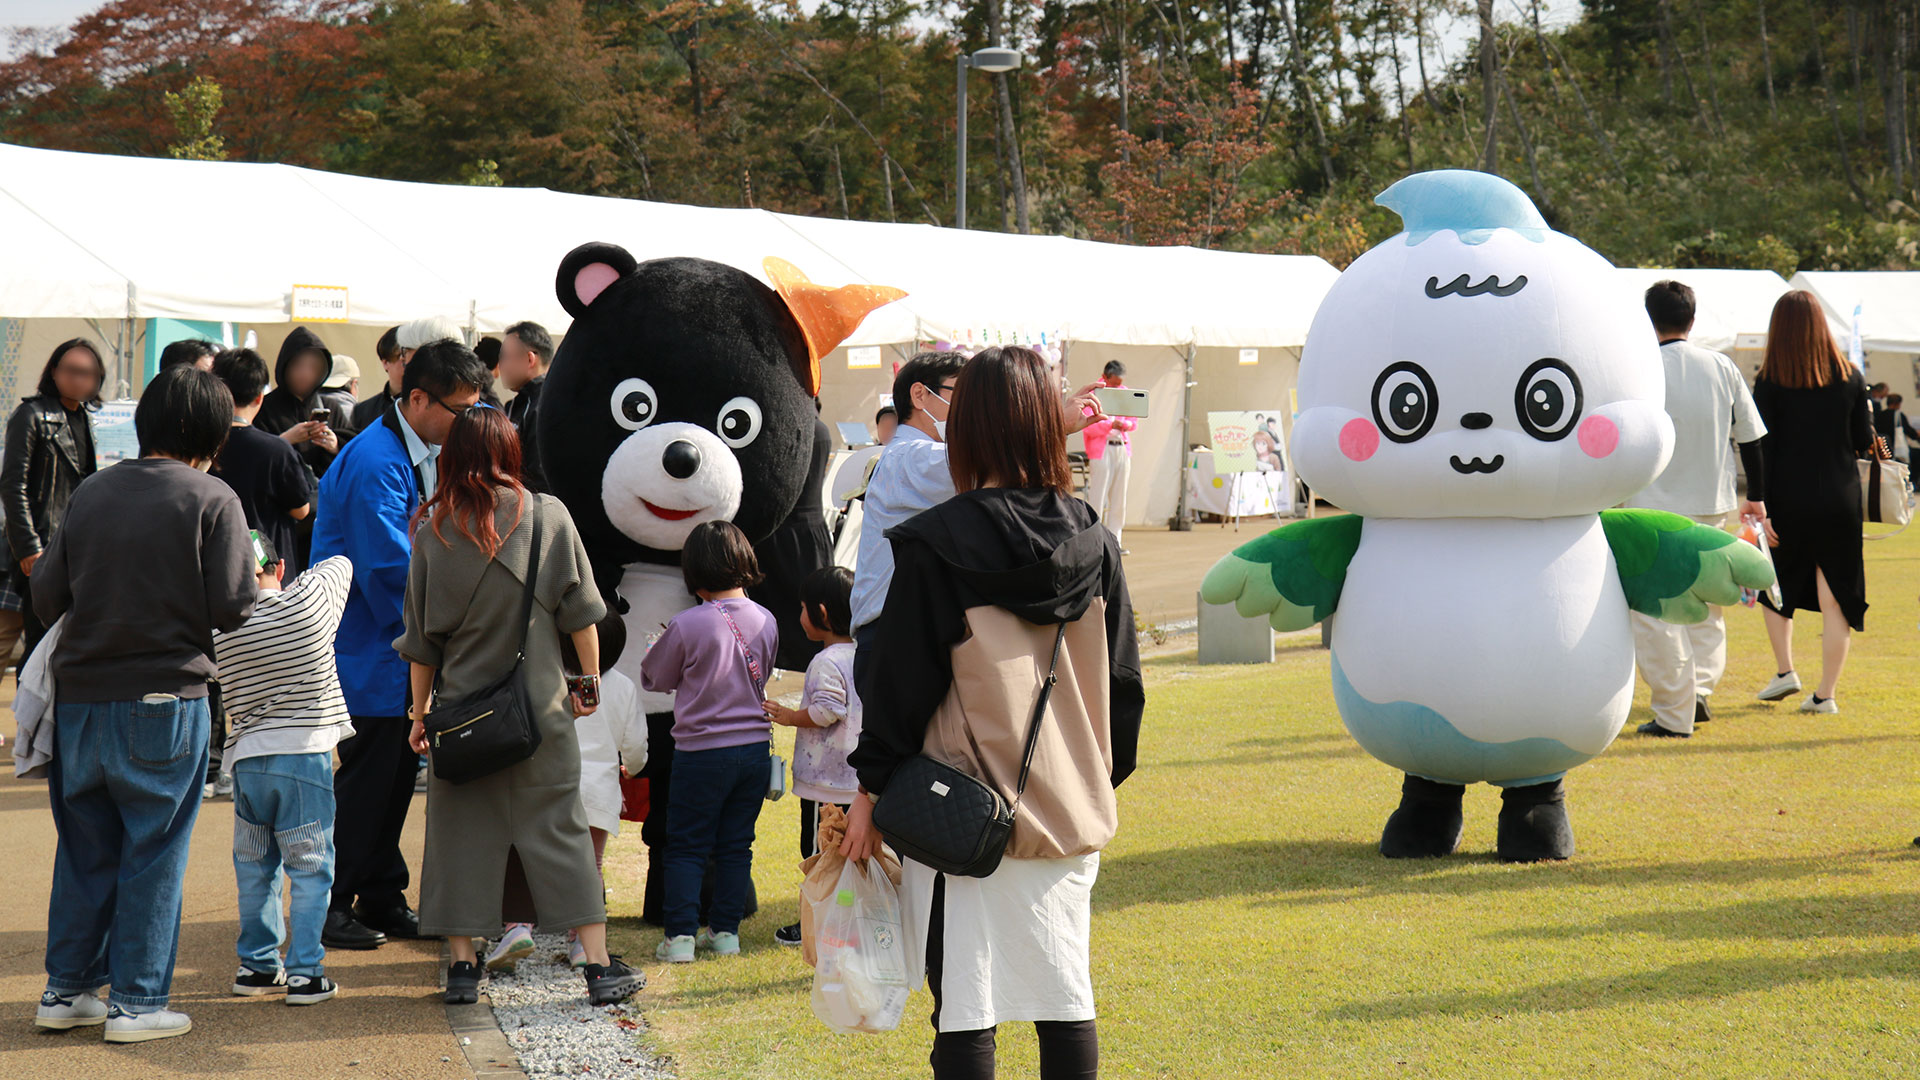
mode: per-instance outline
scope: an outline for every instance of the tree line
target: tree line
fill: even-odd
[[[1908,268],[1920,263],[1920,188],[1912,113],[1920,0],[1583,0],[1576,20],[1552,26],[1536,0],[819,0],[329,0],[114,0],[62,30],[24,35],[0,71],[0,140],[121,154],[286,162],[396,179],[544,187],[573,192],[876,220],[952,223],[957,56],[991,45],[1019,49],[1026,62],[1014,72],[970,74],[968,198],[973,228],[1323,255],[1341,266],[1398,227],[1371,197],[1406,171],[1442,167],[1491,169],[1527,188],[1549,219],[1622,264],[1802,268]]]

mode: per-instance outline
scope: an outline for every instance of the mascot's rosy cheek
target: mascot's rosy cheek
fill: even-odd
[[[1620,437],[1618,426],[1611,420],[1603,416],[1595,415],[1580,423],[1577,436],[1580,447],[1589,456],[1596,459],[1604,458],[1612,454],[1619,445]]]
[[[1344,455],[1355,462],[1363,462],[1369,459],[1377,452],[1380,442],[1380,434],[1378,428],[1368,420],[1355,418],[1343,426],[1339,438],[1339,447]]]

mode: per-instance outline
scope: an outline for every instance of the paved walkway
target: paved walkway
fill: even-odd
[[[164,1080],[215,1075],[288,1080],[466,1080],[474,1075],[452,1032],[438,988],[440,943],[396,942],[373,952],[331,952],[328,973],[344,987],[338,999],[315,1006],[290,1009],[278,998],[237,998],[227,991],[237,961],[234,950],[237,913],[231,854],[232,804],[225,799],[204,804],[193,836],[173,1003],[193,1018],[194,1031],[176,1039],[124,1046],[105,1045],[99,1027],[52,1034],[33,1027],[30,1021],[44,985],[44,934],[56,836],[48,809],[45,783],[14,780],[9,746],[0,775],[0,1078],[61,1078],[65,1080]],[[422,838],[424,801],[417,798],[404,842],[410,864],[417,867]],[[0,733],[13,738],[11,678],[0,689]]]

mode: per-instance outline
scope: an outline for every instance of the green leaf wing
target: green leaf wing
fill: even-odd
[[[1201,598],[1209,604],[1233,604],[1243,617],[1268,616],[1273,628],[1285,631],[1305,629],[1324,619],[1335,610],[1350,563],[1359,544],[1363,519],[1356,514],[1297,521],[1241,546],[1215,564],[1202,581]]]
[[[1739,602],[1741,587],[1763,589],[1775,580],[1771,562],[1763,553],[1722,530],[1696,523],[1677,514],[1641,509],[1603,510],[1601,519],[1630,609],[1673,623],[1697,623],[1708,617],[1707,604],[1730,605]]]

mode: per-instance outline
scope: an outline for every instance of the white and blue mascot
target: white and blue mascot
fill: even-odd
[[[1349,514],[1294,523],[1241,547],[1214,566],[1202,584],[1203,599],[1296,631],[1332,616],[1332,690],[1346,728],[1369,754],[1405,773],[1400,804],[1384,826],[1380,853],[1395,858],[1450,855],[1460,843],[1464,785],[1483,781],[1503,788],[1496,853],[1507,862],[1566,858],[1575,852],[1562,777],[1609,746],[1628,716],[1635,666],[1628,611],[1689,623],[1773,577],[1764,555],[1726,533],[1665,512],[1611,509],[1646,486],[1667,464],[1674,441],[1658,347],[1643,308],[1600,255],[1550,227],[1519,188],[1489,173],[1439,170],[1403,178],[1377,198],[1403,218],[1404,231],[1361,256],[1337,281],[1314,318],[1301,361],[1292,458],[1309,486]]]

